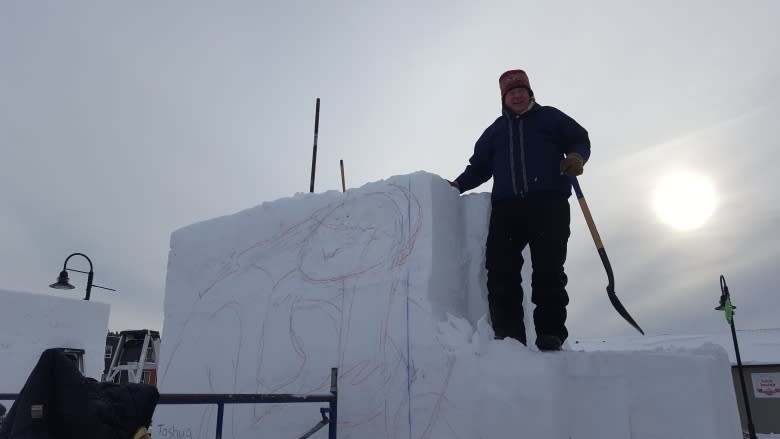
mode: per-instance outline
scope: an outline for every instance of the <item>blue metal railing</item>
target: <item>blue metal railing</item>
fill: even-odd
[[[217,414],[216,439],[222,439],[222,433],[225,404],[250,404],[313,403],[328,403],[328,408],[320,407],[321,421],[299,439],[304,439],[309,437],[324,426],[328,424],[328,439],[337,439],[337,401],[338,391],[337,386],[338,368],[331,368],[331,384],[330,393],[324,394],[297,395],[291,394],[161,394],[158,404],[175,405],[196,405],[217,404]],[[19,394],[0,393],[0,400],[14,400],[18,398]]]

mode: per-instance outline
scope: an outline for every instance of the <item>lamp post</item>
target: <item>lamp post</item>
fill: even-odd
[[[85,300],[89,301],[92,287],[100,288],[111,291],[117,291],[114,289],[93,284],[94,275],[92,262],[84,253],[71,253],[65,260],[62,271],[60,273],[55,283],[50,285],[51,288],[58,289],[74,289],[75,287],[69,283],[68,271],[73,271],[87,274],[88,276],[86,291]],[[88,272],[67,267],[67,264],[70,258],[77,255],[83,257],[88,261],[90,268]]]
[[[730,326],[736,356],[738,371],[740,377],[742,394],[745,406],[749,436],[750,439],[756,439],[756,434],[752,418],[742,365],[733,318],[735,306],[731,303],[729,291],[724,276],[720,276],[721,295],[719,305],[714,309],[725,312],[726,319]]]

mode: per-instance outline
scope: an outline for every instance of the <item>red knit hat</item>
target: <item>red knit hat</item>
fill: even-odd
[[[510,70],[505,72],[500,76],[499,81],[502,99],[505,97],[506,93],[512,89],[522,87],[527,89],[531,97],[533,97],[533,93],[526,72],[517,68],[516,70]]]

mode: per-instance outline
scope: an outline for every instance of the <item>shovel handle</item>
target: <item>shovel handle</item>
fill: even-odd
[[[598,250],[602,250],[604,247],[601,239],[596,227],[587,203],[581,189],[576,177],[570,174],[567,174],[569,177],[588,227],[593,238],[595,245]]]

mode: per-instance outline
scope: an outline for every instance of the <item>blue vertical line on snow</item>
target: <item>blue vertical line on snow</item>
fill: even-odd
[[[410,270],[407,263],[405,284],[406,288],[406,349],[407,383],[408,405],[408,416],[409,438],[412,439],[412,416],[411,369],[410,324]],[[411,177],[408,181],[407,204],[407,241],[411,236]]]

